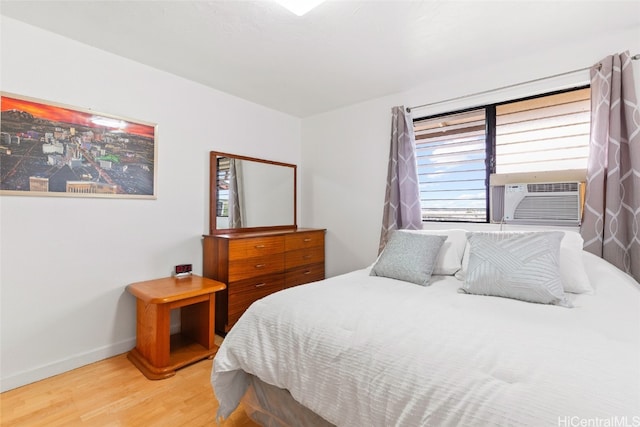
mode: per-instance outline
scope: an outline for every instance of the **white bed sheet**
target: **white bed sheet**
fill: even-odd
[[[635,281],[597,257],[584,253],[585,266],[595,289],[594,295],[571,295],[575,309],[490,297],[457,293],[461,282],[453,277],[436,277],[429,287],[368,275],[368,268],[277,293],[254,303],[226,337],[213,362],[212,385],[220,406],[219,416],[225,418],[235,409],[248,384],[247,372],[269,384],[288,390],[294,399],[337,426],[418,426],[561,425],[562,420],[623,420],[630,425],[640,425],[640,289]]]

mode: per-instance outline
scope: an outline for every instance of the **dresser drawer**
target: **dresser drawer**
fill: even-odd
[[[231,282],[228,286],[228,326],[233,325],[246,309],[254,302],[270,294],[284,289],[285,275],[282,273],[266,276],[253,278],[237,282]]]
[[[314,231],[312,232],[305,232],[295,233],[289,234],[285,236],[285,250],[289,251],[306,248],[324,246],[324,239],[325,231]]]
[[[228,281],[233,282],[258,276],[266,275],[274,273],[280,273],[284,271],[284,253],[271,255],[250,258],[240,259],[229,261],[228,272]]]
[[[267,237],[235,239],[229,242],[229,259],[230,261],[267,255],[283,253],[285,244],[283,236],[271,236]]]
[[[287,270],[296,267],[315,263],[319,263],[324,262],[324,246],[318,246],[302,249],[287,252],[285,256],[285,267]]]
[[[317,263],[289,270],[285,274],[285,281],[286,287],[290,287],[325,279],[325,270],[324,263]]]
[[[233,233],[204,236],[203,247],[203,270],[204,276],[227,284],[227,289],[218,293],[215,300],[215,328],[218,333],[225,335],[253,302],[270,294],[288,287],[323,279],[324,275],[324,251],[325,229],[284,229]]]

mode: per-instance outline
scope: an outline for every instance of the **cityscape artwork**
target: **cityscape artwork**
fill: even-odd
[[[0,110],[0,195],[62,196],[81,197],[156,198],[156,125],[53,103],[2,92]]]

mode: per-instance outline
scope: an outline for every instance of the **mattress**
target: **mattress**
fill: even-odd
[[[460,294],[461,281],[452,276],[434,276],[430,286],[424,287],[402,281],[369,275],[369,268],[279,292],[254,303],[226,337],[214,359],[211,382],[220,405],[218,416],[225,419],[238,405],[254,377],[271,386],[288,391],[293,399],[326,421],[337,426],[410,426],[573,425],[577,422],[607,423],[620,422],[640,426],[640,290],[638,283],[603,260],[583,252],[586,270],[595,290],[593,294],[568,294],[574,308],[532,303],[505,298]]]

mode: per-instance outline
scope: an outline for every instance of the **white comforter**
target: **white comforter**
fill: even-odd
[[[341,426],[368,426],[611,425],[624,421],[627,425],[640,426],[640,291],[633,280],[601,260],[585,252],[585,265],[597,292],[593,295],[572,295],[573,309],[493,297],[467,295],[456,292],[461,283],[453,277],[437,277],[429,287],[368,275],[367,269],[279,292],[254,303],[226,337],[214,360],[212,382],[222,417],[226,417],[235,409],[247,386],[247,372],[272,385],[289,390],[294,399],[332,423]],[[597,422],[602,424],[575,424],[582,422]]]

